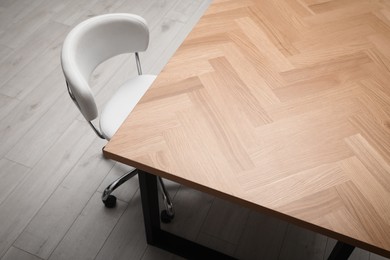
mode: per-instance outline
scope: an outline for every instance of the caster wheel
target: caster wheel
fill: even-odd
[[[170,223],[174,217],[174,215],[169,215],[167,211],[166,210],[162,210],[164,211],[161,211],[161,213],[160,217],[162,222],[165,223]]]
[[[114,208],[116,205],[116,197],[112,195],[109,195],[107,199],[104,201],[103,202],[105,206],[105,207],[110,208]]]

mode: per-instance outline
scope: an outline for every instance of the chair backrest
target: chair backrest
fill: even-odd
[[[131,53],[143,51],[147,49],[149,42],[149,30],[146,22],[142,17],[131,14],[107,14],[91,18],[81,23],[71,30],[64,42],[61,55],[61,63],[64,75],[71,93],[75,100],[77,106],[88,122],[98,117],[98,112],[94,97],[89,84],[89,80],[92,73],[99,64],[114,56],[125,53]]]

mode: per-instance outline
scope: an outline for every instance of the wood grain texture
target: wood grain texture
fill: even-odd
[[[42,258],[47,259],[61,241],[69,229],[74,223],[77,217],[88,204],[88,200],[93,196],[96,188],[108,172],[114,166],[112,161],[101,160],[100,148],[105,144],[104,140],[96,139],[83,155],[74,167],[41,208],[20,235],[13,245]]]
[[[57,259],[95,259],[100,250],[126,208],[127,204],[118,200],[117,210],[111,211],[104,207],[100,207],[101,199],[101,193],[95,193],[82,212],[75,221],[75,222],[51,255],[48,259],[52,260]]]
[[[10,248],[7,252],[2,259],[5,260],[11,260],[15,259],[22,260],[43,260],[40,258],[35,256],[24,251],[14,247],[10,247]]]
[[[106,156],[149,172],[271,214],[307,228],[385,256],[390,257],[390,92],[388,85],[390,78],[390,5],[382,1],[283,1],[249,0],[245,1],[215,0],[211,6],[163,70],[152,87],[106,147]]]
[[[23,166],[13,162],[5,159],[1,159],[0,162],[0,169],[2,169],[0,173],[0,177],[1,181],[0,186],[0,204],[2,203],[15,188],[18,184],[20,182],[27,176],[27,173],[29,169]],[[12,175],[6,173],[11,172],[12,172]]]
[[[10,193],[5,201],[0,205],[0,236],[1,238],[0,249],[1,256],[15,241],[45,202],[57,187],[69,173],[69,172],[80,158],[84,152],[91,144],[95,136],[87,134],[90,132],[89,127],[81,122],[75,121],[71,126],[45,154],[43,158],[38,162],[34,168],[29,171],[26,177],[21,180],[16,188]],[[74,148],[79,149],[75,151]]]

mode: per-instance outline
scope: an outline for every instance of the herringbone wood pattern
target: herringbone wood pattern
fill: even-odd
[[[382,0],[280,0],[276,1],[260,0],[216,0],[159,76],[157,81],[106,148],[106,153],[111,157],[168,178],[277,216],[330,236],[390,257],[390,7],[390,2]]]

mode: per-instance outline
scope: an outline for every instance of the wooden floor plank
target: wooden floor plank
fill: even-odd
[[[37,257],[19,249],[14,247],[10,247],[10,248],[7,252],[2,259],[5,260],[16,260],[14,259],[23,260],[42,260],[41,258]]]
[[[36,7],[42,7],[42,0],[32,1],[25,0],[11,1],[5,0],[0,3],[4,10],[4,11],[0,17],[0,24],[1,28],[5,31],[13,26],[24,26],[28,26],[28,20],[23,20],[26,16],[30,14],[34,10],[36,10]],[[20,38],[24,38],[24,34],[19,36]],[[12,34],[12,29],[8,31]],[[25,21],[22,24],[21,21]],[[28,35],[31,32],[27,32]]]
[[[9,114],[20,102],[19,100],[0,94],[0,120],[1,120]]]
[[[279,257],[279,253],[281,249],[288,225],[287,222],[265,216],[256,212],[251,212],[245,225],[245,227],[241,236],[234,254],[239,259],[276,259]]]
[[[87,134],[90,130],[88,125],[75,121],[64,134],[33,169],[29,172],[27,177],[20,182],[17,189],[14,190],[0,206],[0,236],[2,239],[0,242],[0,255],[4,254],[16,239],[45,202],[74,166],[91,143],[93,139]]]
[[[13,49],[8,47],[4,45],[0,45],[0,62],[5,59],[8,55],[13,52]]]
[[[89,10],[93,7],[94,4],[98,2],[97,0],[89,1],[83,0],[79,0],[81,1],[72,1],[66,2],[66,6],[64,6],[64,9],[57,12],[53,18],[56,22],[67,25],[74,26],[78,23],[88,18],[88,14],[89,16],[91,14]]]
[[[148,246],[146,251],[141,260],[152,260],[156,259],[167,260],[184,260],[184,258],[177,256],[158,248],[150,246]]]
[[[15,49],[20,46],[27,42],[30,37],[44,24],[48,24],[51,14],[39,8],[39,4],[43,2],[43,0],[39,0],[37,1],[33,1],[28,4],[30,8],[23,9],[28,11],[24,17],[16,23],[13,23],[8,27],[3,35],[0,39],[0,43]]]
[[[1,182],[0,185],[0,206],[3,201],[5,201],[7,197],[27,175],[30,169],[22,165],[16,163],[12,161],[5,159],[0,159],[0,170],[1,168],[0,175]]]
[[[118,200],[116,209],[112,210],[104,207],[101,202],[101,193],[95,193],[91,199],[62,240],[49,259],[78,259],[82,260],[89,259],[94,259],[114,227],[127,206],[127,204]]]
[[[107,160],[103,160],[100,149],[106,141],[95,138],[94,142],[83,155],[74,167],[34,217],[15,242],[15,246],[25,251],[45,259],[47,259],[60,242],[95,192],[97,187],[113,166],[114,162]]]
[[[64,34],[68,27],[62,24],[51,22],[50,23],[44,24],[39,28],[37,32],[32,35],[22,46],[17,48],[13,50],[12,54],[8,55],[6,59],[1,62],[0,67],[0,75],[2,79],[2,82],[0,82],[0,93],[7,94],[7,90],[3,88],[4,84],[21,70],[25,66],[49,47],[46,43],[51,42],[59,36]]]
[[[281,249],[279,255],[278,259],[323,259],[327,238],[322,235],[302,229],[291,224],[289,224],[287,228],[286,235]]]
[[[22,100],[33,91],[37,88],[38,84],[51,73],[55,73],[54,71],[58,64],[57,58],[60,56],[60,52],[62,45],[63,40],[66,34],[64,32],[57,37],[50,40],[53,40],[42,53],[33,59],[25,66],[15,75],[2,86],[2,93],[16,98]],[[63,88],[62,77],[58,79],[58,84],[55,85],[55,87],[60,86]]]
[[[17,162],[19,162],[26,166],[33,167],[42,157],[46,152],[67,129],[78,115],[78,112],[73,103],[68,97],[67,93],[61,92],[63,93],[41,118],[35,122],[35,123],[24,136],[19,139],[5,156],[5,157]]]
[[[141,259],[144,254],[147,247],[146,238],[143,223],[143,219],[142,210],[139,192],[137,192],[129,203],[118,223],[114,228],[99,252],[95,259],[98,260],[123,260],[131,258],[136,259]]]
[[[214,201],[214,197],[208,195],[182,186],[175,196],[174,203],[176,212],[181,212],[180,214],[176,214],[174,222],[169,224],[162,224],[162,228],[168,231],[190,240],[195,241],[197,237],[209,211],[213,201]],[[192,205],[197,205],[196,207]]]
[[[207,217],[204,222],[201,229],[201,233],[205,233],[212,236],[233,244],[238,244],[242,232],[249,214],[249,210],[219,199],[215,199],[212,206],[209,211]],[[222,215],[223,216],[223,221],[221,221]]]
[[[0,148],[0,155],[4,156],[29,130],[48,110],[55,102],[60,95],[66,95],[66,89],[52,89],[52,91],[46,91],[51,87],[56,86],[58,80],[62,73],[60,68],[58,65],[53,73],[48,76],[40,83],[32,94],[24,102],[20,102],[2,121],[0,128],[0,140],[2,144]]]

